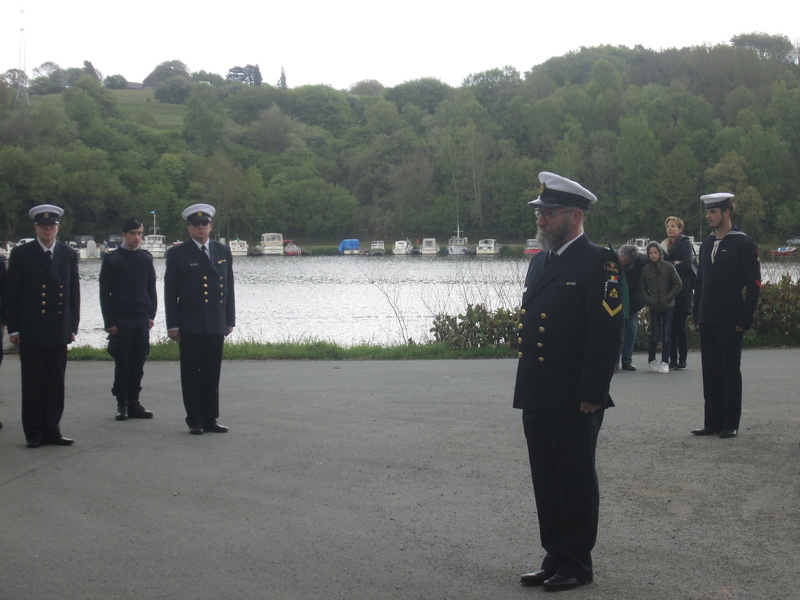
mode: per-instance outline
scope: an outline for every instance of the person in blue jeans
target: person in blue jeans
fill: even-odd
[[[640,280],[643,267],[647,265],[647,259],[633,244],[626,244],[621,247],[619,251],[623,289],[623,307],[624,317],[623,340],[621,355],[621,370],[636,371],[636,368],[632,361],[632,356],[636,339],[638,323],[638,315],[643,306],[640,288]]]
[[[657,242],[650,242],[647,247],[648,264],[642,270],[641,288],[644,301],[650,309],[651,333],[648,351],[648,364],[650,371],[664,374],[669,373],[669,364],[672,323],[676,297],[682,288],[681,279],[673,265],[664,261],[662,251]],[[662,343],[661,363],[656,360],[656,351],[660,338]]]

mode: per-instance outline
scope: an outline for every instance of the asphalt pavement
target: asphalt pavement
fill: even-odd
[[[0,586],[0,600],[188,599],[357,600],[516,599],[542,597],[542,588],[521,588],[518,575],[537,568],[542,556],[520,413],[511,406],[515,360],[348,362],[224,362],[222,372],[220,420],[231,433],[191,436],[184,423],[177,362],[147,363],[141,403],[156,414],[154,420],[115,421],[111,384],[113,363],[69,362],[63,435],[77,439],[73,446],[26,449],[19,421],[19,358],[8,355],[0,370]],[[618,407],[608,411],[598,445],[601,515],[594,584],[559,594],[566,599],[639,600],[798,599],[798,556],[800,548],[800,349],[744,351],[744,412],[738,438],[694,437],[688,431],[703,424],[699,354],[691,353],[687,372],[623,372],[614,377],[611,393]]]

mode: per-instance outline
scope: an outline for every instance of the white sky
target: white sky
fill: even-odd
[[[757,31],[786,36],[796,44],[800,43],[800,2],[764,0],[755,4],[676,0],[655,7],[653,3],[630,0],[614,0],[605,3],[583,0],[541,3],[524,0],[467,1],[403,0],[388,3],[369,0],[256,2],[240,0],[189,3],[172,0],[145,0],[123,4],[102,0],[3,0],[0,4],[0,73],[20,66],[20,28],[24,28],[27,74],[43,62],[52,60],[63,68],[81,67],[87,59],[104,75],[121,74],[129,81],[140,82],[161,62],[178,59],[194,71],[204,70],[224,76],[231,67],[258,63],[265,83],[276,84],[283,66],[289,87],[311,84],[328,84],[340,90],[364,79],[376,79],[387,87],[423,77],[434,77],[458,87],[467,75],[510,64],[522,74],[537,64],[580,48],[608,44],[661,49],[728,42],[733,35]]]

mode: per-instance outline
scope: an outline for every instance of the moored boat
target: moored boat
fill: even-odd
[[[395,255],[408,255],[412,254],[414,249],[411,241],[408,238],[404,240],[399,240],[395,241],[392,252]]]
[[[488,238],[479,240],[476,250],[476,254],[481,255],[494,255],[499,254],[500,248],[495,239]]]
[[[435,238],[425,238],[422,240],[422,244],[420,248],[420,254],[427,255],[436,255],[440,251]]]
[[[796,254],[796,247],[792,246],[781,246],[775,250],[771,251],[771,255],[777,257],[792,256]]]
[[[371,242],[369,254],[372,256],[385,255],[385,248],[383,240],[376,240]]]
[[[230,240],[228,243],[232,256],[240,257],[243,256],[247,256],[249,251],[249,246],[247,241],[238,239],[234,240]]]
[[[101,254],[93,237],[89,235],[78,235],[69,244],[78,254],[79,259],[99,258]]]
[[[340,242],[338,249],[340,254],[345,255],[359,255],[361,252],[360,244],[360,240],[356,239],[345,239]]]
[[[166,251],[166,247],[163,235],[151,234],[144,237],[139,247],[139,248],[147,251],[155,258],[164,258]]]
[[[291,239],[285,239],[284,242],[284,256],[301,256],[302,252],[301,248]]]
[[[123,236],[119,234],[111,234],[106,237],[104,250],[106,253],[110,253],[116,250],[122,244],[123,240]]]
[[[525,246],[523,252],[524,255],[534,255],[540,252],[541,250],[540,246],[537,239],[532,238],[526,240]]]
[[[282,233],[263,233],[261,239],[257,247],[257,254],[264,255],[283,255],[284,251],[284,245]]]
[[[448,239],[447,252],[448,255],[465,255],[470,254],[470,251],[468,243],[468,238],[465,236],[461,236],[460,227],[457,226],[457,230],[456,235],[452,236]]]

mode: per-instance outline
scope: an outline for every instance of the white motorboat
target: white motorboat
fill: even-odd
[[[500,250],[500,246],[497,244],[496,239],[481,239],[478,243],[476,250],[476,254],[481,255],[494,255],[499,254]]]
[[[371,243],[369,254],[372,256],[385,255],[385,248],[383,240],[379,240],[373,241]]]
[[[263,233],[261,239],[257,247],[257,254],[264,255],[284,255],[284,248],[283,237],[281,233]]]
[[[100,258],[101,253],[93,237],[89,235],[78,235],[68,244],[77,252],[79,259]]]
[[[234,240],[230,240],[227,245],[230,247],[231,255],[236,257],[247,256],[249,251],[249,245],[247,241],[238,239]]]
[[[394,246],[392,252],[395,255],[408,255],[412,254],[414,250],[412,242],[408,239],[395,241]]]
[[[422,244],[420,248],[420,254],[427,255],[435,255],[439,253],[439,248],[435,238],[425,238],[422,240]]]
[[[451,236],[448,241],[447,250],[447,255],[465,255],[470,254],[470,251],[468,243],[468,239],[466,236],[462,237],[461,234],[460,227],[457,226],[457,231],[455,236]]]
[[[164,258],[166,251],[166,247],[163,235],[151,234],[144,237],[139,247],[139,248],[147,251],[155,258]]]

